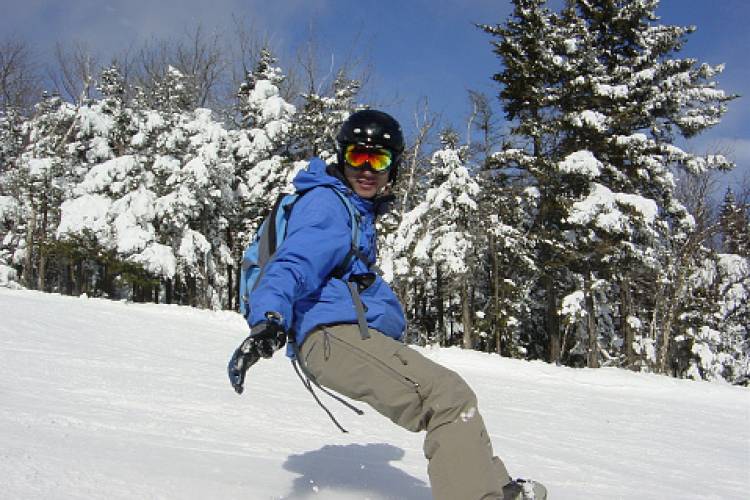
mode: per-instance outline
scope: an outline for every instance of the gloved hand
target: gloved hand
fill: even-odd
[[[283,328],[281,316],[277,313],[270,312],[266,314],[267,320],[256,325],[252,328],[250,334],[233,353],[228,365],[228,376],[233,387],[238,394],[242,395],[246,371],[261,358],[270,358],[276,350],[280,349],[286,343],[286,334]]]

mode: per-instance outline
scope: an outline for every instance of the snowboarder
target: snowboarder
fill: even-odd
[[[235,352],[229,364],[229,377],[240,393],[246,370],[261,357],[269,357],[289,339],[289,352],[312,383],[365,403],[397,424],[412,431],[426,431],[423,451],[429,462],[428,473],[435,500],[466,500],[547,497],[541,484],[511,480],[501,460],[495,456],[473,392],[458,374],[430,360],[400,341],[406,326],[402,307],[391,289],[374,270],[376,255],[375,217],[386,208],[389,187],[396,181],[405,141],[399,123],[388,114],[374,110],[355,111],[343,124],[337,136],[337,162],[329,166],[317,158],[294,178],[295,189],[305,194],[296,201],[288,220],[287,234],[249,297],[248,317],[251,333]],[[345,195],[360,214],[355,222],[334,189]],[[360,235],[358,249],[352,243],[352,224],[359,224]]]

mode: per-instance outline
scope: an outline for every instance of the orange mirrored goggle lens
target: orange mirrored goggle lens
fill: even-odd
[[[357,168],[362,168],[365,164],[369,164],[370,168],[376,172],[384,172],[390,168],[392,161],[392,153],[386,149],[372,149],[366,148],[356,145],[348,145],[345,150],[345,160],[351,166]]]

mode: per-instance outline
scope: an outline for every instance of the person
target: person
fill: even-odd
[[[387,207],[389,187],[396,181],[404,144],[402,129],[393,117],[378,110],[362,110],[349,115],[337,135],[337,162],[331,166],[316,158],[293,179],[296,190],[305,194],[298,199],[289,217],[286,235],[250,296],[248,321],[252,333],[235,352],[229,366],[230,380],[241,387],[244,371],[260,357],[270,357],[289,334],[292,355],[313,383],[368,405],[409,431],[426,431],[423,450],[428,462],[428,475],[435,500],[465,500],[519,498],[547,497],[540,483],[512,481],[502,461],[495,455],[472,388],[456,373],[432,361],[400,341],[407,326],[401,304],[388,284],[373,269],[377,251],[375,220]],[[347,261],[352,245],[352,220],[345,204],[333,190],[345,195],[359,213],[360,239],[354,258]],[[366,326],[358,317],[356,300],[362,301],[359,314],[365,316]],[[360,299],[354,298],[351,283],[355,283]],[[347,262],[346,269],[337,269],[342,262]]]

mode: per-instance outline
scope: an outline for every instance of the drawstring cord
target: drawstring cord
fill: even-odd
[[[294,354],[294,358],[292,358],[292,364],[296,373],[303,385],[310,393],[319,406],[323,409],[335,425],[344,433],[349,433],[337,420],[329,408],[326,407],[315,393],[312,387],[314,385],[323,392],[340,403],[353,411],[359,415],[364,415],[363,411],[343,399],[320,385],[307,369],[302,361],[297,344],[293,339],[290,343]]]

